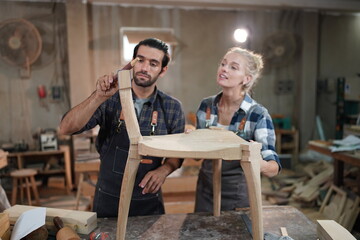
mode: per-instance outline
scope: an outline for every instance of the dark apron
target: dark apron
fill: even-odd
[[[221,211],[233,210],[239,208],[250,207],[249,202],[247,185],[244,173],[241,167],[240,161],[235,160],[233,161],[222,161],[221,186]],[[199,173],[197,184],[195,206],[195,212],[213,212],[213,181],[212,160],[204,160]],[[249,109],[247,114],[243,118],[239,125],[240,130],[237,131],[236,134],[246,140],[251,138],[247,136],[244,131],[244,127],[247,119],[252,109],[256,107],[256,104]]]
[[[221,210],[224,211],[229,210],[233,210],[237,208],[249,207],[249,202],[246,182],[244,173],[241,167],[239,161],[235,160],[236,161],[222,161],[221,189]],[[196,197],[195,206],[195,212],[213,212],[213,181],[212,160],[204,160],[199,174],[197,185]]]
[[[122,181],[128,156],[129,140],[125,127],[122,127],[120,134],[116,133],[112,136],[111,143],[105,155],[101,159],[100,173],[96,187],[93,211],[97,212],[97,217],[117,217],[118,213],[119,198],[120,194]],[[136,177],[129,212],[129,216],[165,214],[161,192],[154,194],[142,194],[143,189],[138,186],[146,173],[159,167],[161,163],[162,158],[148,157],[146,158],[153,159],[153,164],[140,164]],[[141,130],[142,135],[149,135],[151,129]]]

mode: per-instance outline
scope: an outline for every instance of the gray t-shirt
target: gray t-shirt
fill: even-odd
[[[136,98],[134,104],[135,110],[137,117],[139,117],[144,104],[145,103],[150,100],[149,99],[149,98],[144,99],[140,99]]]

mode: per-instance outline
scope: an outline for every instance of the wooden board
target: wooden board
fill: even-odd
[[[0,238],[3,238],[5,234],[10,228],[9,214],[7,213],[0,213]]]
[[[52,208],[46,208],[46,224],[47,228],[51,231],[56,231],[53,222],[53,218],[57,216],[63,220],[64,225],[70,227],[77,232],[81,234],[88,234],[97,227],[97,217],[96,213],[92,212],[79,211],[75,210],[71,210]],[[15,205],[10,208],[5,210],[9,215],[11,225],[15,224],[16,221],[23,212],[39,207],[28,206],[22,205]]]
[[[195,194],[196,189],[196,185],[198,177],[196,176],[185,176],[181,177],[169,177],[167,178],[162,186],[162,192],[165,193],[170,193],[189,192],[194,192]]]
[[[338,221],[338,220],[340,216],[343,211],[347,197],[347,195],[345,191],[339,188],[334,185],[331,185],[327,193],[319,211],[322,214],[329,219],[333,220]]]
[[[360,211],[359,202],[360,204],[360,197],[357,196],[354,200],[350,198],[347,198],[344,209],[341,215],[338,220],[340,224],[346,228],[347,230],[351,231],[355,223],[357,218]]]
[[[347,230],[335,221],[333,220],[317,220],[317,232],[319,239],[320,240],[337,240],[341,239],[342,240],[356,240],[356,238]]]

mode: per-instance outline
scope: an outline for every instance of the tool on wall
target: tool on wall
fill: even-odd
[[[49,110],[49,107],[46,101],[47,95],[47,93],[45,85],[41,85],[43,84],[37,86],[37,92],[39,99],[40,106],[45,108],[45,109]]]

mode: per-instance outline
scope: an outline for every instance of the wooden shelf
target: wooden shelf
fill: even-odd
[[[291,154],[292,156],[292,161],[290,165],[292,166],[297,163],[299,148],[299,140],[298,131],[295,129],[287,130],[289,129],[277,129],[275,130],[276,138],[276,151],[279,155],[284,154]],[[286,164],[282,164],[285,165],[286,167]]]

